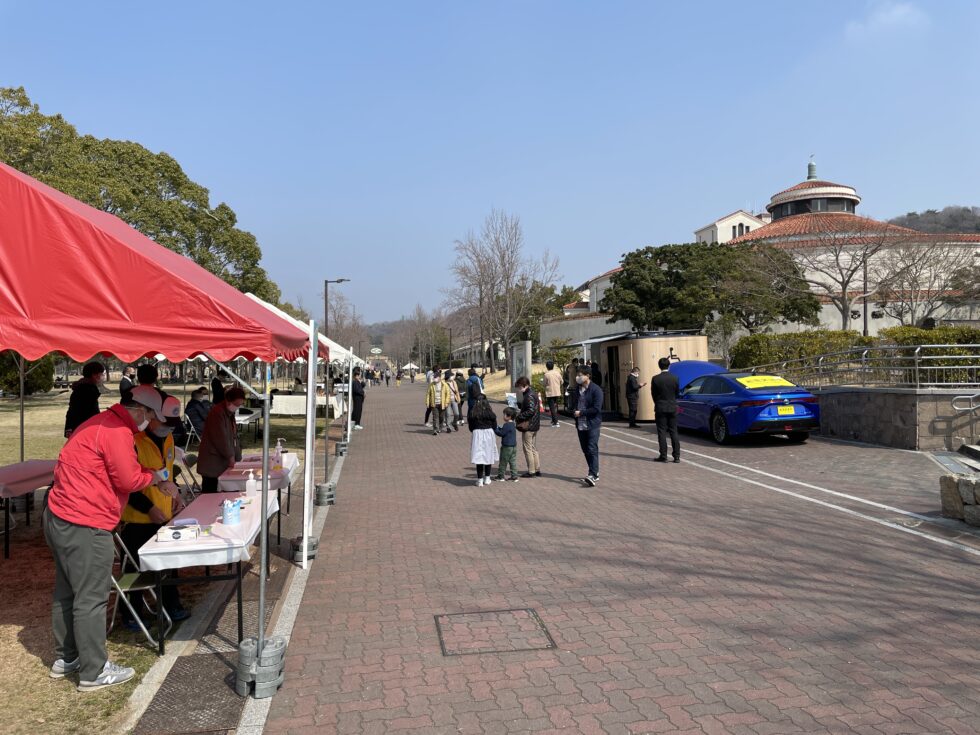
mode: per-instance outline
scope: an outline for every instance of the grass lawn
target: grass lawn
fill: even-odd
[[[0,731],[17,735],[74,732],[119,732],[118,720],[131,693],[156,659],[156,653],[147,646],[141,634],[115,628],[109,638],[109,654],[112,661],[137,668],[137,677],[130,683],[83,695],[76,691],[77,675],[54,681],[46,673],[54,658],[50,616],[51,593],[53,586],[53,562],[40,530],[40,493],[36,493],[37,509],[32,514],[30,527],[25,526],[22,512],[15,515],[17,525],[11,535],[11,559],[0,559],[0,679],[0,700],[3,704],[4,716]],[[25,398],[25,459],[55,459],[64,443],[63,428],[69,392],[53,392]],[[1,398],[0,409],[0,465],[19,462],[19,401],[15,398]],[[301,417],[273,417],[269,425],[273,448],[277,438],[282,437],[287,448],[302,455],[305,444],[305,419]],[[204,585],[194,585],[181,588],[183,604],[192,606],[208,592]],[[261,434],[256,442],[251,426],[242,435],[244,449],[261,448]],[[101,404],[104,410],[119,397],[112,382]],[[167,386],[165,390],[185,401],[183,385]]]

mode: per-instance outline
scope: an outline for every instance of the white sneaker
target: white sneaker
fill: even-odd
[[[126,682],[135,676],[135,670],[132,668],[119,666],[109,661],[107,661],[101,674],[93,681],[80,681],[77,689],[81,692],[92,691]]]
[[[56,660],[49,671],[49,676],[54,679],[58,679],[62,678],[67,674],[77,672],[80,668],[80,659],[76,657],[75,661],[67,662],[62,659]]]
[[[475,484],[476,484],[477,487],[482,487],[484,483],[484,482],[483,478],[478,478]]]
[[[360,425],[356,425],[352,428],[355,430],[363,430],[364,427]]]

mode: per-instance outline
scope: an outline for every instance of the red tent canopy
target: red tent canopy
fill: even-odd
[[[222,362],[239,357],[272,361],[279,357],[289,360],[308,355],[309,336],[190,260],[150,240],[118,218],[84,204],[0,162],[0,350],[13,350],[28,359],[36,359],[50,352],[60,352],[80,361],[102,351],[128,361],[161,353],[174,362],[206,352]]]

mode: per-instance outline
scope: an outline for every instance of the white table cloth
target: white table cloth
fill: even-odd
[[[249,455],[236,464],[234,468],[227,470],[217,479],[220,492],[233,492],[240,493],[244,492],[250,469],[255,474],[259,489],[261,489],[261,478],[257,477],[262,467],[261,456]],[[298,457],[295,453],[284,453],[281,470],[270,470],[269,485],[269,491],[287,489],[298,474],[300,465]],[[270,467],[274,466],[274,460],[270,455]]]
[[[235,526],[224,526],[220,521],[222,502],[230,497],[220,493],[208,493],[198,497],[176,516],[175,520],[194,518],[203,526],[212,525],[212,535],[181,541],[158,542],[154,537],[138,550],[141,571],[160,571],[195,566],[214,566],[246,561],[250,558],[249,549],[259,533],[263,519],[260,514],[261,493],[241,510],[241,522]],[[275,493],[268,493],[268,503],[265,518],[271,517],[279,508]]]
[[[8,498],[19,497],[39,488],[45,487],[53,483],[56,460],[29,460],[24,462],[0,467],[0,498]]]

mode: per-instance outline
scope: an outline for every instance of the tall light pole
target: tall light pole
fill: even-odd
[[[324,443],[324,474],[322,486],[325,494],[329,481],[329,432],[330,428],[329,409],[329,396],[331,388],[330,381],[330,370],[329,363],[325,363],[324,377],[325,397],[325,420]],[[324,336],[329,338],[329,283],[339,284],[351,280],[346,278],[341,278],[332,280],[324,279]]]

